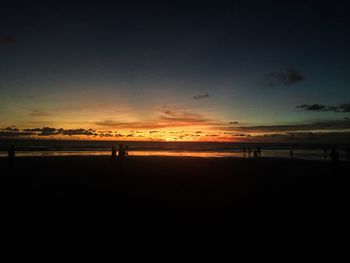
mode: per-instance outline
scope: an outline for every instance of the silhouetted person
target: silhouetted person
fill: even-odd
[[[294,158],[294,153],[293,148],[290,148],[290,158],[294,159],[292,158]]]
[[[8,155],[9,159],[14,159],[15,157],[15,149],[14,145],[11,145],[8,151]]]
[[[124,173],[124,159],[126,152],[124,146],[121,144],[119,144],[118,154],[119,164],[119,171],[122,176]]]
[[[15,153],[15,149],[14,145],[11,145],[8,151],[8,155],[9,165],[10,172],[12,172],[13,164],[14,166]]]
[[[246,157],[246,147],[243,148],[244,157]]]
[[[111,157],[112,159],[116,159],[116,150],[114,146],[112,146]]]
[[[248,147],[248,157],[251,157],[251,149],[252,148]]]
[[[255,149],[253,155],[254,158],[257,158],[258,157],[258,153],[257,149]]]
[[[122,161],[126,153],[124,146],[121,144],[119,144],[118,156],[121,161]]]
[[[324,159],[326,160],[328,157],[328,150],[326,146],[324,149]]]
[[[125,147],[125,154],[128,155],[129,150],[129,146],[127,144]]]
[[[257,146],[256,149],[257,153],[257,157],[261,157],[261,146]]]
[[[347,147],[345,153],[345,157],[347,161],[350,161],[350,147]]]
[[[350,147],[346,147],[345,152],[345,159],[348,161],[350,161]]]
[[[330,153],[330,157],[334,164],[337,164],[339,161],[339,152],[333,147]]]

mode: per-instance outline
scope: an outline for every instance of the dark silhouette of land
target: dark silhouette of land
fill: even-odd
[[[110,162],[110,156],[102,157],[16,157],[10,174],[6,158],[0,158],[1,174],[0,180],[2,220],[9,237],[24,239],[29,243],[39,236],[43,241],[55,239],[70,242],[73,236],[84,247],[79,254],[75,243],[73,249],[80,259],[89,260],[96,257],[102,260],[118,255],[126,247],[133,247],[134,254],[128,254],[129,259],[142,259],[147,252],[158,256],[164,262],[190,261],[194,259],[207,258],[209,251],[216,251],[212,256],[213,260],[228,256],[234,258],[243,253],[246,258],[270,254],[270,248],[275,256],[280,252],[289,259],[301,258],[303,250],[295,249],[296,241],[299,247],[304,243],[310,257],[314,258],[309,242],[314,243],[321,239],[324,245],[338,241],[327,237],[335,232],[344,231],[349,225],[348,205],[349,197],[349,162],[339,162],[336,167],[329,161],[310,161],[291,159],[252,158],[248,159],[222,158],[140,157],[127,156],[123,162],[123,174],[119,168],[120,162]],[[239,247],[245,247],[248,252],[240,252]],[[110,239],[120,244],[109,243]],[[99,243],[103,243],[103,247],[98,249]],[[263,252],[251,253],[257,249]]]

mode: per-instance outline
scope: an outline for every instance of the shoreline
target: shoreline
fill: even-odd
[[[132,155],[124,157],[124,161],[126,162],[129,160],[150,160],[155,159],[162,160],[160,159],[175,160],[182,160],[180,159],[189,160],[191,159],[196,160],[223,160],[230,161],[228,160],[237,161],[244,161],[276,162],[280,161],[285,162],[301,162],[324,163],[333,163],[330,159],[325,160],[323,159],[301,158],[275,157],[261,157],[257,158],[251,157],[225,156],[217,157],[219,156],[211,156],[207,157],[197,156],[170,156],[154,155],[150,156],[144,155]],[[41,155],[39,156],[16,156],[14,160],[40,160],[44,161],[45,159],[68,160],[85,160],[91,159],[111,161],[111,155]],[[8,160],[8,156],[0,156],[0,160],[4,161]],[[339,163],[350,163],[349,161],[344,160],[340,160]],[[118,156],[113,160],[117,161],[119,160]]]
[[[150,152],[140,151],[138,152],[133,152],[126,158],[132,158],[136,157],[140,158],[147,157],[155,157],[159,158],[164,157],[191,158],[219,158],[250,159],[261,159],[259,158],[268,159],[299,160],[303,160],[322,161],[329,162],[331,161],[329,157],[326,160],[323,156],[317,155],[295,154],[292,159],[287,153],[281,154],[263,153],[261,157],[252,157],[245,156],[240,152],[229,153],[225,152],[162,152],[152,151]],[[53,158],[68,157],[86,157],[84,158],[92,157],[103,157],[107,158],[111,157],[110,152],[78,152],[74,151],[58,152],[34,152],[29,151],[25,152],[16,152],[16,158],[42,158],[49,157]],[[8,158],[7,152],[2,152],[4,153],[0,153],[0,159],[4,158]],[[341,156],[340,161],[343,162],[347,162],[346,156]]]

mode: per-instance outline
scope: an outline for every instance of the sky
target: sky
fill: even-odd
[[[124,1],[30,1],[4,0],[2,4],[0,22],[0,138],[45,138],[188,141],[350,141],[350,51],[350,5],[345,1],[250,1]]]

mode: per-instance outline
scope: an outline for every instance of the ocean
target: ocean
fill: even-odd
[[[323,144],[311,144],[263,143],[248,143],[206,142],[137,142],[133,141],[129,142],[97,141],[65,140],[18,140],[0,140],[0,157],[7,157],[7,151],[11,145],[15,145],[16,152],[16,156],[94,156],[98,155],[107,156],[111,154],[111,147],[114,146],[117,148],[119,144],[128,145],[129,151],[129,155],[136,156],[166,156],[211,157],[248,157],[248,146],[252,151],[251,156],[253,156],[253,152],[256,146],[261,146],[261,157],[290,158],[290,150],[292,147],[295,159],[310,159],[321,160],[325,159],[324,147],[328,147],[328,155],[330,151],[330,147]],[[340,153],[340,159],[345,159],[345,149],[350,145],[334,145]],[[243,148],[247,148],[244,156]]]

